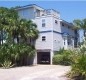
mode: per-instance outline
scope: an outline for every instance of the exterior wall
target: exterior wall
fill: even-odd
[[[70,28],[68,28],[68,25],[64,25],[63,27],[61,23],[61,31],[63,33],[67,33],[72,36],[75,36],[74,32],[75,31]]]
[[[65,36],[67,37],[63,37],[63,44],[65,49],[73,49],[74,47],[74,43],[75,33],[73,29],[70,27],[73,27],[63,23],[64,25],[63,27],[61,22],[61,33],[66,33],[67,35]],[[64,38],[65,38],[65,46],[64,43]]]
[[[32,7],[28,8],[18,10],[18,14],[20,18],[23,18],[28,20],[31,19],[35,18],[34,12],[34,8],[30,8]]]
[[[38,30],[41,31],[48,31],[53,30],[53,25],[52,20],[53,22],[52,16],[45,16],[41,17],[36,17],[34,21],[37,25]],[[45,27],[42,27],[42,20],[45,19]]]
[[[40,32],[39,37],[36,41],[36,46],[35,44],[36,49],[39,49],[41,50],[44,49],[42,50],[47,49],[52,49],[53,45],[53,40],[52,33],[50,32],[46,33],[41,33]],[[46,41],[42,41],[42,36],[46,36]]]
[[[56,17],[53,17],[53,30],[61,33],[61,30],[60,19]],[[55,19],[57,22],[58,23],[55,23]]]
[[[48,17],[44,16],[45,17],[39,17],[35,18],[34,22],[37,24],[37,27],[40,33],[39,32],[39,37],[36,41],[36,47],[35,45],[36,49],[53,49],[53,31],[52,33],[53,26],[52,21],[52,17]],[[42,20],[45,19],[45,27],[42,27]],[[42,36],[46,36],[46,41],[42,41]]]
[[[54,17],[53,18],[53,50],[55,51],[59,51],[60,48],[63,48],[63,40],[62,36],[61,32],[62,34],[61,29],[60,18]],[[56,20],[57,22],[58,23],[55,22]]]
[[[63,48],[63,41],[62,34],[57,33],[53,33],[53,50],[55,51],[59,51],[59,49]]]

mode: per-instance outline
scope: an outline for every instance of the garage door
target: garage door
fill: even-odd
[[[40,64],[50,64],[50,52],[38,52],[37,55],[37,63]]]

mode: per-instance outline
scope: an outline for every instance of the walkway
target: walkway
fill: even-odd
[[[38,66],[33,66],[29,67],[31,66],[23,67],[19,67],[7,69],[0,69],[0,79],[3,80],[66,80],[68,79],[62,76],[70,70],[70,67],[68,66],[52,65],[36,65]]]

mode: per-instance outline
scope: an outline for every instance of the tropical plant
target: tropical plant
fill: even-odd
[[[34,48],[35,42],[36,38],[37,40],[38,34],[37,25],[30,20],[28,21],[25,19],[21,19],[18,17],[18,13],[13,9],[15,8],[7,9],[9,8],[0,7],[0,44],[1,42],[0,49],[0,64],[1,64],[0,66],[7,66],[7,68],[10,64],[10,66],[14,64],[17,65],[27,65],[28,63],[29,58],[33,57],[35,52],[35,46]],[[2,41],[5,40],[5,43]],[[7,61],[7,65],[6,63]]]
[[[78,30],[83,29],[84,33],[86,32],[86,18],[81,20],[78,19],[74,20],[73,23],[74,27]],[[84,34],[84,36],[85,36],[85,35]]]
[[[12,62],[8,60],[5,60],[1,65],[2,67],[6,69],[10,68],[14,66],[14,64],[12,64]]]
[[[12,44],[10,45],[10,44],[4,44],[0,46],[0,64],[1,64],[1,66],[5,66],[6,67],[6,65],[7,65],[7,68],[9,64],[8,64],[9,63],[9,61],[11,62],[11,65],[15,64],[16,67],[17,65],[28,65],[29,64],[28,61],[30,60],[30,58],[34,57],[34,53],[35,53],[35,48],[33,48],[33,46],[28,46],[27,44]],[[8,62],[7,64],[5,63]],[[2,64],[4,64],[2,65]],[[8,64],[8,65],[7,64]]]
[[[72,58],[71,54],[72,54],[70,50],[63,50],[62,48],[62,50],[56,53],[56,55],[54,55],[53,60],[53,64],[68,65],[71,65],[72,63],[71,56]]]
[[[74,53],[72,57],[72,58],[73,64],[72,62],[71,69],[72,67],[70,74],[69,72],[69,77],[73,78],[75,80],[86,80],[86,42],[85,40],[78,50],[72,52]]]

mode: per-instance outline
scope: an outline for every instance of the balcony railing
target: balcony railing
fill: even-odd
[[[35,12],[35,16],[38,17],[49,15],[54,15],[52,16],[60,17],[60,16],[59,12],[55,11],[56,10],[49,9],[49,10],[37,11]]]

